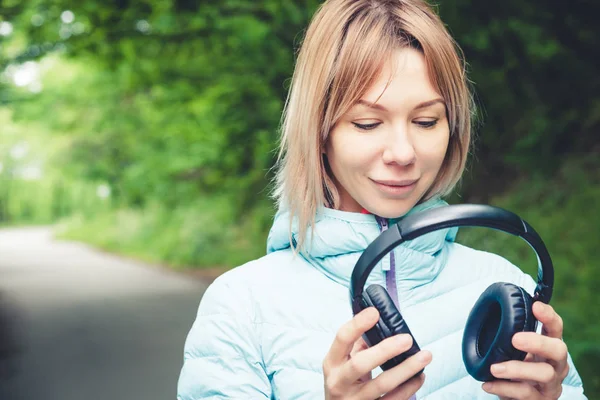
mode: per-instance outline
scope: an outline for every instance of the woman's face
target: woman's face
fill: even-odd
[[[388,218],[395,218],[404,215],[418,202],[433,183],[443,162],[449,140],[449,131],[445,103],[430,81],[423,55],[417,50],[406,48],[395,51],[394,57],[397,66],[389,86],[385,88],[389,77],[393,72],[391,63],[385,66],[379,78],[354,107],[341,118],[330,133],[325,150],[335,183],[340,195],[341,210],[359,212],[364,208],[371,213]]]

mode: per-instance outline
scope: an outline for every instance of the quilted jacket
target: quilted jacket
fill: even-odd
[[[307,234],[307,249],[297,256],[290,250],[289,215],[284,209],[278,212],[268,238],[267,255],[225,273],[213,282],[202,297],[195,320],[185,342],[183,366],[179,377],[177,400],[224,399],[324,399],[322,362],[340,326],[352,318],[348,288],[353,266],[362,252],[380,233],[385,222],[372,215],[321,208],[318,212],[314,231]],[[456,228],[433,232],[403,244],[383,259],[370,275],[367,285],[377,283],[397,291],[393,295],[418,344],[432,353],[432,361],[425,369],[426,381],[416,395],[417,399],[497,399],[480,389],[482,384],[468,375],[462,361],[461,344],[464,326],[471,308],[483,291],[493,282],[509,282],[520,285],[532,295],[535,283],[531,277],[500,256],[466,247],[455,242]],[[563,383],[563,399],[585,399],[581,380],[569,356],[570,371]],[[447,205],[442,200],[434,199],[414,207],[409,214],[428,208]],[[297,239],[297,226],[292,224],[292,241]]]

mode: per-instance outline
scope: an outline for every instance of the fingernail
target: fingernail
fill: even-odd
[[[397,345],[402,347],[406,346],[409,342],[410,340],[409,336],[405,334],[401,334],[397,336],[396,336],[395,340],[396,340]]]
[[[526,339],[521,335],[517,334],[514,336],[512,341],[514,346],[520,347],[526,344]]]
[[[501,373],[505,371],[506,369],[507,368],[503,365],[496,365],[496,364],[491,366],[491,369],[493,373]]]
[[[379,317],[378,312],[376,308],[374,307],[369,307],[368,309],[367,307],[368,313],[367,315],[369,319],[374,319]]]
[[[417,355],[417,360],[423,362],[428,361],[430,357],[430,353],[427,351],[420,351]]]
[[[486,391],[490,391],[492,389],[493,385],[491,382],[487,382],[483,384],[482,388]]]
[[[544,304],[540,302],[537,302],[533,304],[536,306],[537,310],[537,312],[543,315],[544,313],[545,315],[546,308],[545,310]]]

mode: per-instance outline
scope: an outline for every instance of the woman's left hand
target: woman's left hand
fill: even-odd
[[[562,319],[550,305],[538,301],[533,304],[533,314],[543,324],[542,335],[532,332],[521,332],[514,335],[511,341],[514,347],[528,353],[524,361],[508,361],[492,365],[491,372],[496,378],[507,379],[484,383],[483,388],[486,392],[497,395],[502,399],[526,399],[537,400],[558,399],[562,392],[562,382],[568,373],[569,367],[567,361],[568,350],[566,344],[562,341],[563,327]]]

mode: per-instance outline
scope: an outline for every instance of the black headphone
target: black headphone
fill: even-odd
[[[536,330],[537,322],[532,312],[532,306],[535,301],[549,302],[552,295],[554,276],[552,260],[541,238],[530,225],[515,214],[500,208],[486,205],[464,204],[445,206],[410,215],[381,233],[365,250],[357,262],[351,276],[350,293],[354,316],[367,307],[374,306],[379,312],[380,318],[376,325],[362,335],[368,346],[373,346],[386,338],[402,333],[412,333],[384,287],[374,284],[364,290],[364,286],[371,271],[382,258],[401,243],[440,229],[463,226],[487,227],[521,237],[532,247],[538,257],[538,282],[533,297],[522,288],[511,283],[500,282],[490,285],[482,294],[473,307],[466,322],[462,344],[463,361],[467,371],[472,377],[480,381],[488,381],[496,379],[489,370],[492,364],[510,360],[524,360],[526,353],[512,347],[512,336],[518,332],[532,332]],[[421,350],[413,336],[413,346],[406,352],[390,359],[380,367],[385,371]]]

